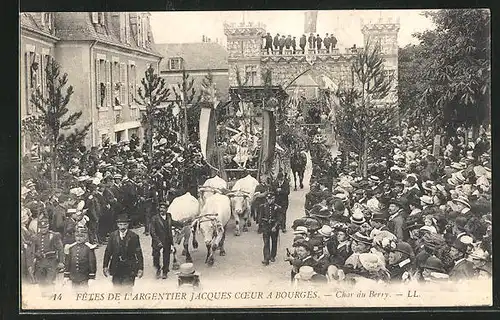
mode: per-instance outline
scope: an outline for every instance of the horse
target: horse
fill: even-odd
[[[298,176],[301,190],[304,186],[303,184],[304,174],[307,162],[307,156],[305,151],[300,151],[297,149],[295,149],[291,157],[290,163],[293,175],[294,181],[294,189],[296,192],[297,188],[297,174]]]

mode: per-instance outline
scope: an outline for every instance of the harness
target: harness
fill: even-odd
[[[204,222],[211,222],[211,223],[214,228],[214,235],[213,233],[212,237],[218,236],[215,240],[216,244],[222,237],[223,233],[222,232],[217,235],[217,233],[216,233],[218,229],[222,229],[223,227],[221,223],[217,218],[218,214],[216,213],[208,213],[210,214],[205,214],[198,217],[194,220],[191,226],[192,230],[193,233],[195,231],[194,230],[198,229],[201,223]]]

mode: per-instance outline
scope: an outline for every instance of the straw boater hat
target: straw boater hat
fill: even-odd
[[[319,232],[318,233],[324,237],[331,237],[333,235],[333,231],[331,227],[327,225],[323,225],[321,229],[317,231]]]
[[[308,229],[304,226],[299,226],[292,232],[295,234],[308,234]]]
[[[175,273],[180,276],[197,276],[201,275],[195,270],[193,263],[184,263],[179,266],[179,271]]]
[[[432,205],[433,204],[433,200],[430,196],[424,195],[423,196],[419,198],[422,202],[428,205]]]
[[[310,266],[303,266],[301,267],[300,267],[298,275],[300,280],[309,280],[313,277],[315,273],[314,269]]]
[[[372,244],[372,239],[367,236],[364,235],[359,232],[357,232],[354,234],[349,236],[351,239],[365,244],[370,245]]]
[[[375,272],[379,271],[384,268],[384,263],[377,254],[371,253],[363,253],[359,255],[359,260],[361,264],[367,271],[371,272]]]
[[[467,199],[463,197],[459,197],[455,199],[452,199],[452,202],[456,202],[460,203],[464,205],[468,208],[469,208],[470,210],[471,206],[468,200],[469,199]]]
[[[366,222],[365,216],[364,216],[363,212],[359,209],[355,209],[351,217],[350,218],[351,223],[358,225],[361,225]]]

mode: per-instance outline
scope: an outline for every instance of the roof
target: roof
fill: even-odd
[[[107,42],[118,45],[129,47],[129,48],[144,51],[156,55],[160,55],[154,48],[152,45],[150,47],[144,48],[137,45],[136,36],[134,29],[131,26],[130,31],[131,42],[127,43],[120,41],[120,29],[113,21],[114,17],[112,15],[116,13],[107,12],[105,13],[107,23],[105,28],[92,23],[92,12],[57,12],[55,15],[56,35],[63,40],[98,40]],[[149,37],[152,44],[154,42],[151,30],[149,30]]]
[[[155,44],[157,51],[161,53],[165,59],[160,62],[160,71],[169,71],[168,62],[168,58],[182,57],[184,61],[185,70],[203,70],[228,69],[228,54],[226,48],[217,43],[209,42],[201,42],[199,43]]]
[[[41,20],[41,18],[40,13],[30,13],[22,12],[24,13],[20,13],[20,24],[21,28],[24,28],[28,30],[33,31],[55,40],[57,39],[54,34],[54,32],[50,30],[47,26],[43,26],[40,24]]]

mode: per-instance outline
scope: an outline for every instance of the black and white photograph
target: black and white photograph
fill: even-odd
[[[418,307],[492,306],[493,302],[492,269],[491,56],[491,17],[489,9],[220,11],[87,12],[19,12],[20,180],[20,266],[19,273],[21,310],[285,308]]]

